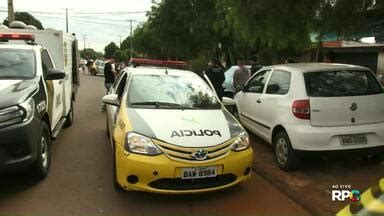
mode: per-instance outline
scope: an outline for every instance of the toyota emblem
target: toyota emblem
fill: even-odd
[[[197,151],[192,154],[192,157],[196,159],[197,160],[202,161],[206,159],[207,159],[208,155],[208,152],[202,149],[201,149]]]
[[[356,103],[352,103],[350,107],[350,108],[352,111],[356,111],[358,108],[358,107]]]

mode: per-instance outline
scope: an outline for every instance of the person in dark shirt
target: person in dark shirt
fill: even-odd
[[[115,69],[113,67],[114,62],[115,64],[115,60],[114,58],[110,58],[106,63],[104,69],[104,74],[105,80],[104,84],[108,94],[110,88],[113,84],[117,75],[117,73]]]
[[[206,71],[206,74],[211,82],[217,94],[217,95],[221,102],[224,92],[222,85],[225,79],[224,72],[225,68],[222,66],[217,58],[212,58],[209,63],[209,65]]]
[[[258,59],[256,55],[252,55],[254,56],[251,56],[250,60],[249,58],[251,65],[251,70],[250,68],[251,74],[252,75],[262,68],[263,66],[258,63]]]
[[[115,69],[113,67],[114,62],[115,64],[115,60],[112,56],[106,63],[104,69],[104,74],[105,80],[104,85],[106,89],[107,93],[107,95],[114,82],[117,75],[117,73]],[[106,106],[107,105],[103,104],[102,109],[102,111],[104,111],[106,110]]]

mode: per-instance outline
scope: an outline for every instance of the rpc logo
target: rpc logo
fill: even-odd
[[[344,186],[340,188],[344,189],[344,190],[332,190],[332,201],[344,201],[348,199],[352,201],[352,202],[356,202],[360,200],[360,198],[361,194],[359,190],[345,190],[346,189],[348,188],[348,189],[352,187],[350,186]],[[333,188],[338,188],[339,188],[336,184],[337,187],[334,185]]]

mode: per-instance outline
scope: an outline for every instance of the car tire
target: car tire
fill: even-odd
[[[274,136],[273,143],[275,158],[279,168],[285,171],[290,171],[294,170],[298,168],[299,159],[296,154],[292,147],[288,134],[284,131],[280,131],[282,132],[279,132]]]
[[[94,69],[92,69],[91,72],[92,75],[96,75],[97,73],[98,72]]]
[[[73,100],[71,100],[70,110],[66,117],[66,121],[64,125],[64,127],[69,127],[73,124],[74,118],[74,107]]]
[[[118,183],[117,178],[116,161],[116,148],[114,143],[113,146],[113,170],[112,168],[113,172],[113,185],[114,189],[118,191],[122,191],[123,189],[123,187]]]
[[[32,168],[33,174],[36,178],[38,180],[42,180],[48,175],[51,163],[51,153],[50,149],[51,145],[51,136],[50,134],[48,125],[44,122],[42,122],[40,126],[40,130],[39,135],[37,146],[37,154],[36,161],[32,164]]]

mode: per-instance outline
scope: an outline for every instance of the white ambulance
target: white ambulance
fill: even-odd
[[[79,85],[78,64],[79,55],[77,47],[77,41],[74,35],[70,35],[56,30],[16,29],[2,29],[0,31],[0,171],[5,170],[26,167],[31,167],[37,177],[42,179],[48,174],[51,155],[49,150],[52,139],[56,137],[61,129],[65,126],[69,126],[73,124],[74,103],[77,90]],[[19,27],[24,25],[15,25]]]

